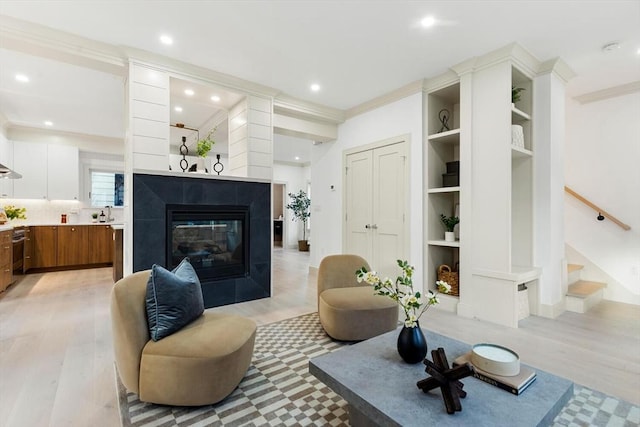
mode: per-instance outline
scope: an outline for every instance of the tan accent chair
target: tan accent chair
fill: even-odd
[[[375,295],[371,285],[357,282],[355,272],[362,267],[370,268],[367,262],[359,255],[344,255],[331,255],[324,258],[319,265],[317,282],[318,312],[321,324],[329,336],[337,340],[350,341],[358,341],[370,338],[395,329],[398,323],[398,304],[387,297]]]
[[[141,401],[177,406],[198,406],[216,403],[228,396],[238,385],[246,373],[252,358],[257,326],[254,321],[240,316],[207,312],[177,332],[156,342],[151,341],[147,324],[145,301],[146,286],[150,270],[135,273],[122,279],[115,284],[111,296],[112,331],[116,364],[121,381],[128,390],[138,394]]]

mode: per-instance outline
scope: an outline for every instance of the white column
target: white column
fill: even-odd
[[[244,100],[233,107],[229,113],[229,169],[232,176],[267,179],[272,179],[273,141],[272,100],[248,95]]]
[[[534,172],[534,265],[543,269],[539,281],[540,315],[554,318],[564,310],[564,298],[567,288],[564,271],[566,267],[564,256],[564,170],[565,102],[565,82],[552,71],[534,78],[534,150],[535,155]]]

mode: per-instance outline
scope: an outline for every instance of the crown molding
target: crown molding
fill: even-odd
[[[279,165],[287,166],[298,167],[302,168],[310,166],[312,164],[309,162],[304,162],[298,163],[300,162],[280,161],[274,160],[273,163]]]
[[[424,90],[424,79],[420,79],[397,89],[351,108],[346,111],[345,119],[348,119],[375,109],[399,100]]]
[[[452,68],[446,72],[438,76],[424,80],[424,92],[430,93],[452,85],[460,81],[459,73]],[[465,72],[460,73],[464,74]]]
[[[640,92],[640,81],[636,81],[629,83],[609,88],[573,97],[576,100],[582,104],[593,102],[634,93]]]
[[[342,110],[298,99],[283,93],[278,93],[274,99],[274,112],[280,114],[298,118],[320,120],[333,124],[343,123],[345,120],[345,112]]]
[[[6,137],[10,123],[6,116],[1,112],[0,113],[0,132]]]
[[[18,19],[0,15],[0,47],[7,49],[19,51],[33,55],[122,76],[126,75],[127,61],[120,48],[93,40]]]
[[[538,75],[544,74],[553,73],[559,77],[566,84],[570,80],[576,76],[576,74],[569,66],[565,61],[560,58],[555,58],[544,62],[541,64],[538,71]]]

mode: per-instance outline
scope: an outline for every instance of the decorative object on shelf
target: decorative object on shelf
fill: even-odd
[[[212,136],[215,132],[217,130],[217,126],[208,132],[205,138],[201,139],[197,141],[196,151],[198,156],[203,158],[207,156],[212,147],[215,142],[212,138]]]
[[[438,280],[445,282],[449,284],[451,288],[450,295],[455,296],[459,296],[459,280],[458,263],[456,263],[453,271],[449,265],[443,264],[438,267],[437,274]]]
[[[460,162],[458,161],[453,161],[451,162],[446,162],[446,168],[447,172],[444,174],[442,174],[443,180],[443,187],[450,187],[459,185],[459,176],[460,172],[459,168]]]
[[[16,207],[13,205],[7,205],[4,207],[4,211],[6,215],[9,220],[20,219],[27,219],[26,214],[26,208],[20,208]]]
[[[183,172],[186,172],[189,166],[186,157],[187,156],[189,151],[187,146],[186,145],[186,137],[182,135],[182,143],[179,148],[182,158],[180,161],[180,166]]]
[[[605,218],[602,214],[601,212],[598,212],[597,220],[599,221],[603,221]]]
[[[217,161],[213,166],[213,170],[219,175],[224,169],[224,167],[220,160],[221,155],[217,153],[216,157]]]
[[[292,210],[293,214],[292,221],[297,221],[299,220],[303,222],[303,239],[298,241],[298,245],[299,251],[309,251],[309,245],[306,239],[306,229],[307,221],[311,214],[309,209],[310,205],[310,200],[305,191],[301,190],[297,193],[288,193],[288,196],[292,199],[290,203],[286,205],[286,208]]]
[[[92,222],[95,223],[97,223],[98,219],[98,213],[95,212],[91,214],[92,218]]]
[[[446,109],[441,109],[438,116],[442,126],[439,131],[440,133],[442,132],[449,131],[450,129],[448,125],[448,123],[450,116],[450,112]]]
[[[451,288],[447,282],[436,281],[436,293],[430,290],[423,296],[421,292],[414,290],[412,280],[414,269],[406,260],[397,260],[397,265],[402,269],[402,275],[396,278],[395,284],[388,278],[382,280],[375,271],[368,271],[364,266],[356,271],[356,278],[359,283],[363,281],[368,284],[373,285],[375,295],[387,296],[398,303],[403,310],[405,315],[404,326],[399,335],[397,345],[400,356],[408,363],[416,363],[423,359],[426,354],[427,348],[426,340],[419,327],[418,320],[431,306],[439,303],[438,293],[449,293]],[[417,359],[417,351],[414,347],[424,341],[424,348],[420,351],[421,357]],[[403,354],[405,347],[409,347],[408,352]],[[405,329],[416,329],[419,331],[405,331]],[[413,341],[410,345],[405,341]]]
[[[525,89],[521,87],[512,86],[512,90],[511,99],[512,104],[514,104],[520,101],[521,97],[520,92],[524,91]]]
[[[512,145],[521,148],[525,148],[524,139],[523,127],[520,125],[512,125],[511,128],[511,133]]]
[[[455,236],[454,229],[456,225],[460,222],[458,217],[454,216],[448,217],[441,213],[440,218],[445,228],[445,241],[451,242],[455,242]]]
[[[423,363],[426,365],[425,371],[432,376],[417,382],[417,387],[421,389],[424,393],[436,388],[440,388],[447,413],[452,414],[462,410],[460,398],[465,398],[467,394],[463,389],[464,385],[460,380],[474,374],[474,367],[469,363],[467,363],[453,367],[449,366],[444,349],[441,347],[436,350],[432,350],[432,356],[433,362],[425,358]]]

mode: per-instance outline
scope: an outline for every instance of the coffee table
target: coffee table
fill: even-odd
[[[423,426],[427,425],[448,426],[544,426],[549,425],[573,395],[573,382],[535,368],[537,379],[521,395],[517,396],[472,377],[462,379],[468,397],[461,399],[462,411],[451,415],[447,414],[439,388],[425,394],[415,385],[418,381],[428,377],[423,364],[410,365],[402,361],[395,348],[399,329],[309,360],[309,372],[328,386],[348,402],[351,426]],[[423,329],[429,348],[428,356],[431,360],[431,350],[443,347],[450,363],[457,357],[470,351],[471,345]]]

